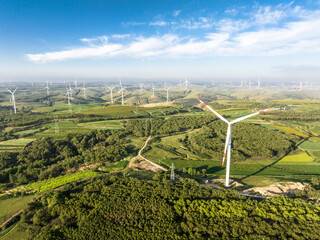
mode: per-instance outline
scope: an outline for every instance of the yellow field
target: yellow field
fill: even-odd
[[[279,126],[271,126],[273,127],[286,132],[292,134],[305,138],[309,137],[308,136],[308,135],[297,130],[289,127]]]
[[[283,157],[285,158],[281,159],[279,163],[288,162],[292,162],[296,163],[299,162],[303,163],[315,161],[314,160],[312,157],[305,153],[301,153],[301,154],[294,155]]]

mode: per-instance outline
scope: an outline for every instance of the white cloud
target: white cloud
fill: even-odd
[[[37,54],[25,54],[30,61],[43,63],[46,62],[93,57],[103,57],[107,58],[116,57],[139,58],[168,58],[191,57],[216,56],[269,56],[288,55],[298,53],[307,53],[320,54],[320,11],[307,11],[301,8],[292,8],[285,13],[280,13],[269,8],[264,7],[257,11],[258,16],[254,15],[256,22],[252,23],[245,19],[234,20],[230,19],[223,19],[218,22],[214,22],[210,19],[206,17],[201,17],[196,21],[170,22],[154,21],[154,25],[161,26],[165,24],[170,24],[180,28],[183,23],[185,28],[194,29],[207,28],[211,32],[204,33],[202,38],[188,37],[175,34],[169,34],[157,35],[148,37],[142,36],[135,38],[128,34],[116,35],[111,35],[110,41],[107,35],[95,38],[83,38],[79,40],[89,46],[54,52],[48,52]],[[298,19],[288,21],[280,26],[266,27],[259,27],[255,28],[253,24],[258,23],[263,25],[267,24],[271,24],[285,18],[284,16],[292,15],[294,11]],[[125,44],[118,43],[125,38],[127,39]],[[216,32],[211,29],[212,25],[216,26]],[[279,9],[285,7],[280,5],[276,7]]]
[[[123,39],[131,37],[130,36],[130,34],[116,34],[112,35],[112,38],[115,39]]]
[[[150,22],[149,25],[152,26],[164,26],[168,25],[168,23],[164,21],[156,21],[154,22]]]
[[[233,16],[236,16],[237,15],[239,11],[237,9],[233,8],[234,9],[228,9],[224,11],[225,13],[225,14]]]

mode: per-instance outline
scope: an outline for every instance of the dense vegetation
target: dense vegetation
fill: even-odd
[[[263,119],[281,120],[281,121],[285,120],[296,121],[304,121],[302,122],[309,121],[319,121],[320,119],[320,110],[314,110],[306,112],[290,111],[272,112],[268,112],[267,115],[263,115]]]
[[[195,116],[179,116],[173,117],[166,119],[158,119],[136,120],[129,120],[126,126],[126,131],[136,136],[146,136],[150,134],[153,135],[165,135],[173,133],[182,132],[191,129],[199,128],[204,125],[217,119],[211,114],[205,114],[207,115]]]
[[[196,182],[187,179],[174,183],[156,175],[157,180],[139,180],[132,178],[120,178],[113,176],[90,180],[86,183],[79,183],[65,188],[60,192],[55,192],[44,196],[24,210],[21,220],[23,229],[30,231],[32,239],[249,239],[317,239],[320,225],[320,206],[309,204],[297,199],[291,199],[284,197],[260,201],[245,198],[236,194],[232,191],[214,191],[199,187]]]
[[[110,163],[121,160],[130,150],[126,144],[126,133],[122,130],[100,130],[85,134],[70,134],[63,140],[55,140],[51,138],[38,139],[28,144],[19,154],[11,153],[0,153],[0,181],[2,190],[10,186],[28,183],[34,181],[47,179],[67,173],[68,170],[78,168],[84,164],[97,163],[99,164]]]
[[[257,125],[246,123],[238,123],[232,126],[232,142],[233,146],[232,151],[232,158],[235,160],[243,160],[250,157],[257,158],[271,158],[278,155],[290,152],[294,148],[295,144],[294,142],[299,138],[291,135],[287,135],[261,127]],[[213,157],[221,157],[224,149],[225,139],[227,127],[226,124],[221,121],[215,121],[202,127],[200,131],[187,135],[183,141],[184,145],[195,153],[201,153]]]

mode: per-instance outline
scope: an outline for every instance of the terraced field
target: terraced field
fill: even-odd
[[[78,133],[86,133],[92,131],[92,129],[88,128],[86,128],[75,123],[75,122],[71,120],[67,120],[58,123],[58,128],[59,132],[57,134],[55,131],[55,123],[53,123],[45,124],[44,127],[48,128],[48,129],[42,132],[35,134],[35,138],[43,138],[47,137],[62,138],[66,136],[67,134]]]
[[[116,121],[116,120],[114,121],[102,121],[94,122],[82,123],[78,124],[78,126],[83,127],[89,129],[120,129],[124,127],[122,122],[120,121]]]
[[[9,140],[1,142],[0,143],[0,152],[6,151],[11,152],[18,152],[23,149],[24,146],[35,139],[32,138],[28,139],[20,138],[22,139],[17,139]]]

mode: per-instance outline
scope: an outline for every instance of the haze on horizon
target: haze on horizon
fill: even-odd
[[[0,14],[0,52],[0,81],[43,79],[53,78],[62,79],[70,77],[95,78],[108,78],[117,77],[153,79],[166,78],[182,78],[186,75],[195,79],[207,79],[211,78],[224,79],[257,78],[284,81],[318,81],[320,77],[320,1],[241,1],[185,1],[97,1],[60,1],[56,0],[48,1],[33,0],[27,1],[10,0],[1,3]]]

